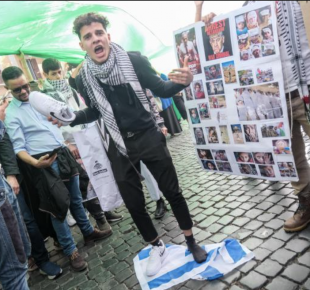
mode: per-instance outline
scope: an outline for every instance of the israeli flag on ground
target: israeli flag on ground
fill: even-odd
[[[142,290],[162,290],[170,288],[189,279],[199,279],[212,280],[217,279],[228,273],[237,267],[245,263],[254,258],[254,254],[236,240],[232,239],[227,239],[221,243],[202,246],[208,253],[207,260],[203,263],[199,264],[195,262],[192,255],[185,246],[177,245],[166,245],[168,256],[163,263],[161,269],[157,275],[148,278],[145,273],[148,260],[151,249],[151,245],[145,248],[134,258],[134,265],[138,281],[139,281]]]

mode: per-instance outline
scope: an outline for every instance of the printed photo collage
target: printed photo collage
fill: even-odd
[[[242,14],[236,16],[235,19],[236,29],[240,59],[242,61],[247,61],[268,56],[275,54],[274,33],[273,34],[274,28],[272,24],[272,15],[270,6],[266,6],[259,9],[252,10]]]
[[[198,156],[201,161],[203,168],[209,171],[216,171],[229,173],[233,173],[232,164],[237,163],[239,171],[241,175],[248,175],[260,177],[271,178],[276,178],[276,170],[274,166],[277,166],[278,170],[280,173],[281,177],[286,178],[284,177],[292,178],[297,177],[297,173],[293,162],[276,162],[274,158],[273,152],[234,152],[234,160],[230,162],[228,154],[225,149],[206,149],[198,148],[197,151]]]
[[[284,122],[275,122],[263,124],[241,124],[219,125],[219,134],[216,126],[204,127],[194,127],[193,130],[196,142],[198,156],[202,163],[203,167],[207,170],[229,172],[233,172],[232,165],[237,163],[240,174],[272,178],[276,177],[276,172],[273,166],[277,165],[282,178],[283,177],[297,177],[292,154],[290,136],[286,136],[286,131],[284,127]],[[249,148],[256,147],[260,142],[260,140],[267,141],[269,151],[265,150],[257,150],[249,152]],[[234,149],[233,150],[231,145],[237,145],[240,144],[246,145],[243,151]],[[232,138],[227,130],[231,129],[232,134]],[[213,145],[220,145],[215,150]],[[279,160],[284,161],[275,163]]]
[[[198,157],[202,165],[206,170],[223,172],[240,175],[249,175],[253,177],[269,179],[296,179],[297,175],[291,150],[290,137],[288,133],[288,123],[284,116],[285,105],[281,99],[279,83],[280,79],[273,58],[272,63],[266,61],[266,57],[275,54],[272,18],[273,11],[269,5],[243,13],[236,13],[231,17],[217,21],[208,26],[197,26],[178,31],[175,35],[176,49],[180,67],[183,66],[185,55],[189,56],[189,66],[194,76],[194,81],[185,89],[183,94],[188,112],[189,122],[192,128]],[[245,65],[241,55],[243,50],[247,50],[249,63]],[[251,63],[253,59],[262,57],[262,62]],[[256,53],[254,47],[259,46],[260,52]]]

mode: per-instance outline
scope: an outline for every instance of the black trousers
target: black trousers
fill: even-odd
[[[175,104],[181,115],[184,120],[187,120],[187,115],[185,106],[183,96],[173,96],[173,99]]]
[[[182,230],[187,230],[191,229],[193,225],[186,202],[180,189],[174,165],[166,144],[166,137],[155,127],[144,131],[130,138],[124,139],[130,160],[119,153],[111,139],[109,144],[108,155],[112,165],[112,169],[122,197],[126,206],[130,213],[138,229],[146,242],[150,242],[156,239],[158,234],[145,207],[145,200],[140,179],[132,163],[140,173],[140,159],[144,162],[158,183],[159,187],[163,194],[170,204],[173,212]]]

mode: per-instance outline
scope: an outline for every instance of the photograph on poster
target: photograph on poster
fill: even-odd
[[[197,149],[198,155],[200,159],[209,160],[213,160],[213,157],[210,150],[204,149]]]
[[[274,161],[273,156],[271,152],[253,152],[254,160],[256,164],[274,164]]]
[[[242,71],[238,71],[239,82],[241,86],[253,85],[254,84],[254,80],[252,70],[240,70]]]
[[[262,42],[263,44],[272,43],[274,42],[273,32],[272,25],[267,25],[269,26],[264,27],[261,32],[262,34],[263,39]]]
[[[279,88],[278,83],[273,83],[271,84],[266,84],[248,87],[249,88],[242,88],[234,89],[235,93],[235,97],[238,115],[240,121],[262,120],[271,119],[283,118],[283,111],[279,92]]]
[[[297,177],[296,169],[295,168],[293,163],[291,162],[278,162],[278,165],[281,177]]]
[[[234,61],[228,61],[230,62],[226,62],[222,63],[222,67],[223,71],[225,84],[229,84],[236,83],[237,81],[235,69],[235,65]]]
[[[255,44],[250,46],[250,51],[252,54],[252,58],[261,58],[262,56],[262,48],[261,44]]]
[[[175,39],[177,54],[178,54],[179,66],[182,68],[184,65],[184,61],[186,56],[188,56],[188,66],[193,74],[197,74],[201,73],[201,66],[198,52],[197,47],[195,31],[195,28],[191,28],[191,29],[183,31],[180,33],[175,35]]]
[[[226,151],[224,150],[212,150],[213,155],[215,160],[218,161],[228,161],[227,154],[226,156]]]
[[[217,171],[217,168],[214,162],[215,161],[205,160],[201,160],[203,165],[203,166],[206,170]]]
[[[250,49],[250,45],[249,36],[247,32],[243,34],[237,36],[238,42],[238,46],[240,53],[241,58],[239,59],[242,59],[243,52],[248,52],[249,47]],[[249,58],[249,52],[247,57],[247,59],[245,55],[244,57],[246,58],[242,60],[248,60]]]
[[[190,118],[192,123],[193,124],[197,124],[201,123],[200,118],[199,119],[197,108],[191,108],[193,109],[189,109]]]
[[[240,61],[247,61],[251,59],[264,57],[271,55],[275,53],[275,49],[270,46],[268,48],[261,45],[274,44],[273,30],[271,18],[271,6],[266,6],[259,9],[249,11],[243,14],[235,16],[236,30],[236,35],[238,43],[240,54]]]
[[[220,96],[215,96],[209,97],[209,102],[211,110],[212,109],[217,109],[226,108],[226,99],[224,95]]]
[[[192,85],[195,99],[205,99],[205,95],[203,87],[202,80],[197,80],[193,82],[192,81]]]
[[[274,78],[272,68],[264,69],[257,68],[256,74],[256,78],[258,83],[262,83],[267,82],[274,81]]]
[[[205,120],[210,119],[210,111],[207,103],[202,103],[198,104],[199,113],[201,120]]]
[[[217,160],[216,164],[219,171],[226,172],[233,172],[231,166],[229,162],[218,162]]]
[[[214,60],[232,56],[232,49],[229,24],[229,18],[214,22],[207,26],[204,26],[201,28],[204,48],[206,61]]]
[[[259,44],[263,43],[262,42],[262,38],[259,32],[259,28],[256,28],[252,29],[248,31],[248,35],[250,43],[250,45]]]
[[[235,157],[237,162],[240,163],[254,163],[254,159],[252,153],[246,152],[234,152]]]
[[[289,143],[289,139],[280,139],[278,140],[274,140],[272,141],[273,145],[273,148],[274,154],[280,155],[285,154],[292,154],[291,152],[291,148],[289,147],[290,141]]]
[[[280,137],[284,137],[285,135],[285,130],[283,121],[278,123],[271,123],[262,125],[261,130],[262,136],[263,138]]]
[[[249,49],[245,49],[247,50],[242,50],[240,53],[240,58],[242,61],[246,61],[249,60],[250,56],[250,52]]]
[[[206,133],[207,139],[209,144],[214,144],[219,143],[219,140],[218,135],[216,129],[216,127],[206,127],[205,130],[206,128]]]
[[[211,80],[220,79],[222,78],[221,67],[220,69],[220,64],[215,64],[213,65],[204,67],[205,76],[207,81]]]
[[[256,168],[254,164],[238,164],[239,169],[241,174],[252,175],[258,175]]]
[[[263,44],[262,47],[262,52],[263,56],[267,56],[274,55],[275,53],[275,48],[274,44],[269,43],[267,44]]]
[[[221,80],[219,81],[214,81],[208,82],[206,83],[207,87],[207,91],[209,96],[212,95],[224,94],[224,90],[223,81]]]
[[[245,141],[248,142],[259,142],[258,134],[256,125],[243,125],[244,129],[245,137]]]
[[[273,166],[269,165],[260,165],[258,166],[261,174],[261,176],[265,177],[274,178],[275,176],[275,174]]]
[[[246,143],[244,141],[241,125],[239,124],[234,124],[232,125],[231,126],[231,127],[233,135],[234,143],[237,144],[242,144]]]
[[[203,129],[200,127],[195,127],[197,128],[193,128],[196,141],[196,144],[199,145],[206,145],[205,136],[204,138]]]
[[[221,135],[221,138],[222,144],[230,144],[229,133],[228,134],[228,129],[226,125],[222,125],[224,126],[219,126]]]
[[[189,86],[184,89],[185,93],[186,100],[189,101],[194,100],[194,99],[190,86]]]
[[[221,110],[220,109],[217,113],[217,119],[218,123],[225,122],[227,121],[227,117],[226,110],[225,111]]]

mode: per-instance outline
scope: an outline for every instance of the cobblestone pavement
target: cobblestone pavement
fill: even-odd
[[[196,290],[201,289],[216,290],[229,289],[233,290],[246,289],[286,290],[297,289],[310,289],[310,226],[305,230],[299,233],[288,234],[283,231],[282,227],[284,220],[293,215],[298,205],[289,182],[271,182],[255,179],[204,172],[200,167],[196,159],[187,125],[185,125],[183,134],[168,140],[168,145],[173,158],[183,192],[186,198],[195,224],[194,231],[200,244],[216,243],[228,238],[236,238],[255,253],[255,258],[223,278],[212,282],[191,280],[172,288],[183,290],[191,289]],[[89,263],[88,271],[77,273],[70,271],[68,259],[61,253],[55,251],[51,239],[47,243],[52,262],[57,262],[64,270],[63,276],[55,281],[50,281],[36,271],[30,274],[29,282],[31,290],[42,289],[46,290],[93,289],[115,290],[140,289],[133,267],[133,257],[145,246],[126,209],[122,206],[118,211],[124,215],[124,219],[118,223],[112,224],[114,234],[107,239],[87,247],[83,247],[83,239],[77,227],[73,227],[74,237],[80,251]],[[170,209],[163,219],[159,221],[154,220],[156,227],[166,243],[185,244],[183,236]],[[152,216],[156,205],[146,194],[147,206],[149,212]]]

